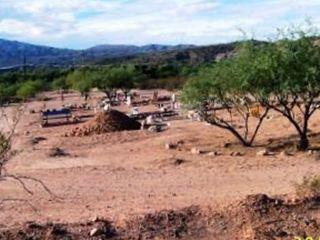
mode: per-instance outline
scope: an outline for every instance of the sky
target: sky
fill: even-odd
[[[241,40],[245,31],[248,36],[260,39],[268,39],[273,37],[277,28],[282,28],[291,24],[302,24],[307,17],[312,20],[313,24],[320,27],[320,0],[0,0],[0,38],[22,41],[31,43],[65,48],[82,49],[101,44],[130,44],[134,45],[157,44],[187,44],[206,45]]]

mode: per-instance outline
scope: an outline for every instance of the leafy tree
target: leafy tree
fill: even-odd
[[[77,70],[69,74],[66,81],[68,85],[72,87],[74,89],[80,92],[82,96],[84,96],[86,100],[88,96],[93,85],[91,75],[88,69],[79,69],[81,70]]]
[[[319,36],[312,28],[306,30],[290,28],[288,30],[280,32],[280,40],[275,43],[268,46],[258,49],[254,46],[248,46],[249,51],[257,55],[253,63],[254,67],[251,69],[255,70],[247,73],[249,77],[246,83],[256,87],[255,91],[261,102],[276,111],[280,113],[287,118],[296,131],[299,137],[298,150],[306,150],[309,146],[308,131],[309,121],[316,110],[320,108],[319,100],[320,94],[320,46],[315,43],[313,36]]]
[[[199,104],[204,119],[212,124],[226,129],[233,133],[244,145],[251,145],[251,141],[246,140],[248,110],[245,110],[243,116],[245,133],[241,135],[231,122],[222,117],[218,117],[215,111],[208,111],[219,107],[231,109],[248,109],[252,103],[259,102],[265,110],[258,122],[258,127],[269,108],[282,114],[291,124],[299,136],[298,150],[305,150],[309,148],[308,129],[310,118],[320,107],[320,47],[315,40],[319,34],[312,28],[305,30],[298,28],[290,28],[285,31],[281,31],[276,42],[259,44],[253,41],[246,42],[237,50],[237,54],[231,59],[220,62],[214,66],[200,71],[196,78],[186,85],[184,91],[184,98],[186,103]],[[255,137],[256,128],[252,136]]]
[[[94,86],[98,88],[101,91],[106,94],[107,98],[111,101],[112,101],[113,97],[112,97],[117,89],[117,85],[115,79],[113,79],[110,75],[109,68],[104,68],[95,72],[92,76]]]
[[[177,65],[167,64],[165,65],[161,65],[157,66],[156,74],[158,78],[163,78],[177,76],[179,75],[179,67]]]
[[[109,77],[113,83],[115,88],[121,89],[125,95],[126,98],[128,94],[135,85],[135,81],[138,79],[138,75],[134,67],[130,65],[126,66],[118,67],[110,69],[108,78]]]
[[[179,76],[183,77],[187,77],[196,75],[197,74],[200,67],[198,66],[191,66],[183,65],[185,66],[181,66],[179,74]]]
[[[40,81],[28,81],[23,83],[22,83],[17,91],[17,96],[25,100],[29,98],[35,97],[36,94],[41,91],[42,86]]]
[[[3,103],[12,101],[16,95],[16,93],[19,87],[18,84],[8,84],[0,83],[0,105],[4,104]]]
[[[51,84],[51,88],[55,90],[66,90],[68,89],[68,85],[66,79],[63,77],[62,77],[55,79]]]
[[[199,70],[198,74],[187,82],[183,90],[182,101],[188,106],[197,109],[202,119],[210,124],[226,130],[233,134],[244,146],[251,146],[269,110],[268,106],[264,108],[255,105],[256,100],[254,96],[250,94],[250,88],[242,84],[244,78],[246,73],[247,64],[250,59],[250,55],[240,54],[232,59],[226,60],[210,66],[206,66]],[[236,123],[233,118],[235,114],[240,117],[240,124]],[[259,107],[258,112],[251,111],[256,107]],[[258,119],[256,121],[250,120],[254,118]]]
[[[100,90],[106,94],[110,101],[112,100],[112,95],[120,88],[126,96],[137,83],[139,80],[143,79],[143,75],[136,70],[134,66],[129,65],[127,66],[114,67],[105,68],[93,74],[94,81],[96,86]]]

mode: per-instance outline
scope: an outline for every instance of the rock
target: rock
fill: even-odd
[[[186,162],[186,160],[182,159],[176,159],[174,163],[174,165],[178,166]]]
[[[196,154],[197,155],[201,154],[201,151],[197,148],[192,148],[191,151],[192,154]]]
[[[168,150],[176,149],[177,147],[177,145],[172,143],[169,143],[165,144],[165,149]]]
[[[293,154],[288,152],[289,151],[283,150],[285,151],[280,152],[279,156],[283,158],[291,156],[293,156]]]
[[[93,228],[90,232],[90,236],[92,237],[96,236],[100,234],[100,230],[97,228]]]
[[[309,150],[308,153],[308,155],[313,155],[314,153],[314,151],[313,150]]]
[[[93,217],[91,221],[94,222],[98,222],[100,220],[99,217],[95,216],[94,219]]]
[[[287,237],[288,235],[288,233],[282,230],[278,230],[275,232],[275,236],[281,238]]]
[[[234,157],[238,157],[243,156],[243,154],[239,152],[232,152],[230,155]]]
[[[287,157],[287,155],[286,151],[281,151],[279,155],[281,157]]]
[[[64,226],[60,224],[56,224],[58,225],[55,225],[51,231],[51,232],[53,236],[59,236],[57,235],[64,236],[66,237],[68,234],[67,228]]]
[[[213,152],[209,152],[208,155],[209,156],[219,156],[220,154],[218,152],[214,151]]]
[[[37,223],[32,221],[33,222],[27,222],[27,228],[30,229],[42,229],[45,227],[42,225]]]
[[[272,120],[274,117],[274,115],[267,115],[266,119],[268,120]]]
[[[273,153],[266,149],[264,149],[262,150],[257,152],[256,155],[259,156],[268,156],[273,155]]]
[[[186,142],[183,140],[178,140],[177,142],[178,146],[180,144],[184,144]]]
[[[55,148],[51,148],[49,152],[48,156],[53,158],[58,157],[63,157],[70,156],[70,154],[66,152],[64,152],[66,151],[58,147],[53,147]]]
[[[30,131],[26,131],[25,130],[24,135],[29,135],[30,133]]]
[[[43,141],[48,140],[46,138],[42,137],[34,137],[31,139],[31,143],[34,144],[38,144]]]
[[[225,143],[224,146],[224,148],[229,148],[231,145],[231,143]]]

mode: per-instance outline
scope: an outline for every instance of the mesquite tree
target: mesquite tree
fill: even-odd
[[[272,44],[259,46],[259,47],[251,45],[247,48],[252,54],[256,56],[251,64],[254,66],[248,74],[248,84],[255,88],[255,94],[259,101],[270,108],[280,113],[287,118],[296,131],[299,137],[298,150],[307,150],[309,146],[308,132],[309,120],[315,112],[320,106],[319,102],[320,92],[320,48],[315,39],[316,33],[310,30],[304,31],[300,29],[290,29],[281,33],[281,39]]]
[[[182,99],[186,105],[197,109],[203,119],[210,124],[226,130],[233,134],[244,146],[250,146],[252,145],[263,122],[269,110],[270,107],[257,105],[257,101],[254,94],[250,94],[252,90],[248,85],[244,84],[248,67],[248,61],[250,61],[252,56],[243,51],[242,47],[238,47],[239,54],[233,58],[228,60],[222,61],[211,66],[202,68],[196,76],[188,81],[183,90]],[[240,122],[235,122],[234,115],[237,115]]]
[[[112,97],[118,89],[122,90],[126,98],[131,90],[135,85],[136,81],[140,79],[141,75],[138,71],[136,71],[135,67],[130,65],[126,65],[128,66],[123,66],[109,67],[101,69],[97,72],[93,73],[94,79],[93,81],[98,89],[105,93],[109,100],[112,101]]]
[[[305,31],[300,29],[290,28],[281,32],[277,41],[266,43],[259,43],[252,41],[245,42],[238,48],[234,57],[217,64],[200,72],[196,78],[188,82],[184,90],[184,98],[186,103],[191,103],[199,109],[207,122],[230,131],[246,146],[251,145],[261,124],[269,109],[273,109],[287,118],[296,131],[299,137],[298,150],[307,150],[309,146],[308,129],[310,119],[316,110],[320,108],[320,50],[318,34],[311,27]],[[243,117],[245,131],[239,134],[239,130],[222,116],[209,111],[218,107],[235,110]],[[252,102],[259,102],[264,111],[261,115],[252,136],[251,140],[247,140],[248,118],[248,109]],[[213,106],[213,108],[206,107]]]
[[[80,69],[76,70],[68,75],[66,80],[68,84],[69,85],[75,90],[79,91],[81,94],[81,95],[85,97],[85,99],[86,101],[88,97],[92,87],[92,83],[91,74],[89,70],[84,68],[85,69]]]

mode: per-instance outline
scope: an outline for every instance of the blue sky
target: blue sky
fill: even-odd
[[[311,18],[314,24],[320,27],[320,0],[176,0],[0,0],[0,38],[10,39],[46,45],[79,49],[99,44],[130,44],[141,45],[153,43],[166,44],[193,44],[204,45],[238,40],[243,37],[240,28],[256,38],[263,39],[272,37],[277,27],[283,27],[292,24],[301,24],[307,17]]]

